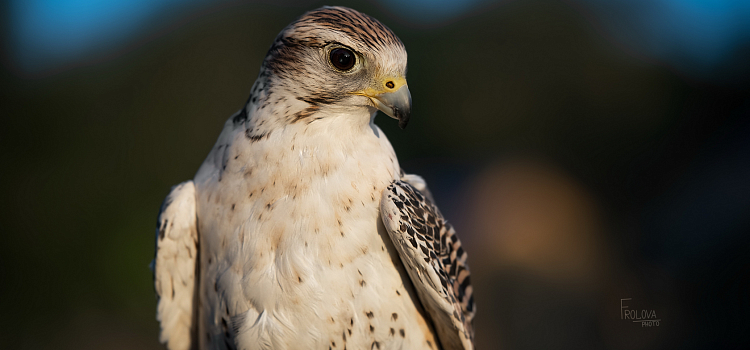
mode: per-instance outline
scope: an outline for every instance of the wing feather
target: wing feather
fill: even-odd
[[[164,201],[157,221],[155,258],[152,264],[156,294],[158,299],[157,318],[161,326],[160,341],[166,344],[168,349],[173,350],[189,349],[195,345],[195,332],[197,307],[196,303],[197,299],[196,286],[198,241],[195,198],[195,189],[192,181],[187,181],[174,187]]]
[[[445,219],[429,197],[416,188],[421,186],[424,192],[429,194],[423,179],[415,175],[407,175],[394,182],[383,192],[381,203],[381,212],[385,226],[408,272],[422,303],[432,319],[444,349],[473,349],[473,330],[472,323],[475,309],[466,252],[462,248],[461,243],[453,228]]]

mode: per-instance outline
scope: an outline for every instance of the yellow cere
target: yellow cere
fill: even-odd
[[[375,97],[387,93],[391,93],[399,90],[403,86],[407,85],[406,79],[403,77],[386,77],[381,79],[378,88],[369,87],[363,90],[353,92],[350,94],[361,95],[368,97]]]

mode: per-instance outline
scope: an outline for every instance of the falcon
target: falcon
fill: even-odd
[[[192,180],[175,186],[163,202],[157,223],[156,254],[153,265],[161,341],[170,349],[472,349],[474,305],[466,255],[455,232],[436,207],[422,177],[404,174],[386,136],[373,122],[378,110],[393,118],[404,128],[409,120],[412,99],[405,79],[407,56],[403,43],[391,30],[372,17],[345,7],[325,7],[308,12],[281,31],[268,51],[244,108],[228,119],[216,143]]]

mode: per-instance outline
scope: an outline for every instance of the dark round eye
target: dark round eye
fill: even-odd
[[[330,53],[330,60],[334,67],[341,70],[345,71],[350,69],[354,66],[356,59],[355,55],[349,50],[344,48],[335,48]]]

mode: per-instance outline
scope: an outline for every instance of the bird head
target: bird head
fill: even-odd
[[[278,35],[264,60],[260,76],[261,86],[254,87],[254,93],[263,91],[265,95],[259,97],[260,102],[272,100],[274,92],[283,91],[307,105],[290,120],[300,120],[324,108],[368,108],[374,112],[375,108],[398,121],[402,129],[407,125],[411,109],[411,96],[405,79],[407,56],[403,43],[391,30],[374,18],[355,10],[343,7],[323,7],[306,13],[288,26]]]

